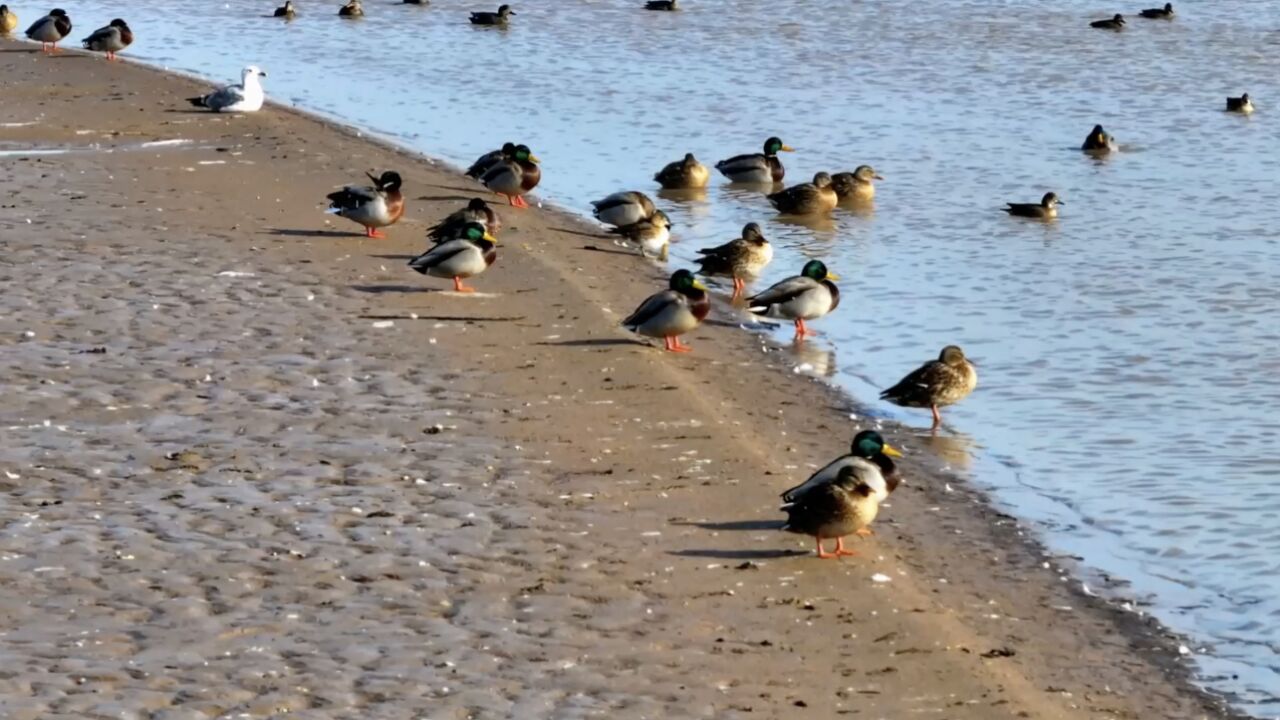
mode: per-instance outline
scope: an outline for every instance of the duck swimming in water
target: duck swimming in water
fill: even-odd
[[[364,17],[364,12],[361,0],[349,0],[338,12],[339,17],[353,18]]]
[[[832,185],[840,200],[869,201],[874,198],[876,190],[873,180],[884,180],[871,166],[861,165],[851,173],[838,173],[832,176]]]
[[[475,25],[490,26],[505,26],[509,24],[510,17],[516,15],[507,4],[503,4],[498,8],[497,12],[472,12],[470,18],[470,22]]]
[[[768,195],[768,200],[782,215],[806,215],[828,213],[838,205],[839,197],[832,183],[832,177],[827,172],[820,172],[814,175],[812,182],[796,185],[779,192]]]
[[[692,153],[687,153],[683,159],[668,164],[662,170],[655,174],[654,179],[665,189],[689,189],[706,187],[710,178],[709,169],[698,161]]]
[[[1090,23],[1091,28],[1119,31],[1123,29],[1125,25],[1125,21],[1122,15],[1117,13],[1112,19],[1094,21]]]
[[[296,14],[296,10],[292,0],[286,0],[285,4],[274,11],[273,17],[278,18],[293,19]]]
[[[1055,193],[1049,192],[1042,197],[1041,203],[1007,203],[1005,210],[1010,216],[1044,219],[1053,219],[1057,217],[1057,205],[1064,203],[1058,199]]]
[[[1163,8],[1157,8],[1145,9],[1139,12],[1141,17],[1151,19],[1169,19],[1173,18],[1175,14],[1171,3],[1166,3]]]
[[[765,141],[763,152],[736,156],[717,162],[716,167],[726,178],[735,183],[767,184],[781,182],[785,175],[785,169],[777,156],[777,152],[793,152],[794,149],[786,145],[777,137],[772,137]]]
[[[1110,134],[1106,133],[1101,125],[1096,125],[1087,137],[1082,146],[1082,151],[1093,153],[1106,153],[1115,150],[1115,143],[1114,139]]]
[[[1226,101],[1227,111],[1245,114],[1250,114],[1254,111],[1254,107],[1249,97],[1248,93],[1244,93],[1240,98],[1228,97]]]

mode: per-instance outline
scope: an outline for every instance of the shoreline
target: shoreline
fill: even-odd
[[[258,256],[315,265],[359,255],[324,277],[387,288],[348,298],[366,303],[366,317],[386,317],[411,342],[433,332],[447,334],[448,368],[483,366],[483,426],[522,450],[514,461],[570,511],[632,529],[649,528],[609,547],[605,557],[651,583],[671,564],[684,576],[662,580],[670,614],[694,615],[694,628],[724,614],[756,632],[764,615],[786,624],[790,636],[757,641],[758,648],[790,647],[808,662],[842,664],[863,682],[877,685],[874,702],[881,713],[907,712],[906,688],[987,700],[949,710],[958,716],[1123,717],[1235,717],[1191,683],[1189,667],[1177,657],[1177,640],[1154,624],[1058,580],[1058,569],[1040,543],[972,487],[943,488],[958,480],[940,469],[945,462],[908,440],[907,485],[888,505],[863,556],[833,568],[783,550],[797,539],[771,531],[777,492],[847,447],[853,399],[838,386],[790,373],[791,351],[724,320],[719,301],[707,326],[693,334],[694,357],[673,359],[629,340],[615,320],[663,281],[665,273],[647,263],[581,247],[609,243],[577,215],[554,207],[517,213],[500,207],[507,229],[499,263],[476,284],[494,296],[465,299],[388,288],[440,289],[402,271],[398,259],[364,257],[418,247],[420,226],[406,221],[392,228],[389,241],[369,243],[342,235],[282,235],[281,246],[258,248]],[[314,113],[273,104],[252,119],[216,121],[191,113],[162,114],[172,103],[135,115],[144,128],[148,119],[182,119],[207,132],[210,125],[249,126],[261,135],[292,129],[338,136],[282,153],[280,164],[304,165],[305,197],[323,198],[316,188],[356,179],[364,159],[408,164],[417,183],[407,188],[413,220],[431,220],[481,190],[449,165]],[[121,67],[59,68],[63,75],[122,85],[149,102],[180,97],[199,81],[130,62]],[[829,677],[796,679],[802,697],[759,699],[768,714],[798,711],[797,699],[815,712],[857,708],[845,686],[855,685],[833,669]],[[6,76],[51,77],[50,62],[4,59]],[[771,650],[745,650],[736,657],[744,675],[791,662],[757,657]],[[814,641],[851,624],[859,627],[848,648],[818,646]],[[277,139],[245,141],[266,158],[290,142]],[[420,328],[423,295],[444,327]],[[345,162],[324,153],[353,141],[360,144]],[[325,233],[350,229],[341,223],[329,228],[316,210],[312,228]],[[867,620],[856,612],[885,610],[884,598],[896,617]],[[156,78],[153,88],[129,84],[139,70]],[[68,104],[93,102],[73,81]],[[626,438],[636,433],[652,442],[648,448],[627,447]],[[505,344],[490,335],[507,326],[518,342]],[[600,499],[620,504],[625,513],[595,510]],[[538,325],[533,311],[551,312],[555,322]],[[886,423],[886,435],[898,445],[902,429]],[[873,571],[892,577],[883,587],[870,584]],[[785,573],[772,584],[750,582],[772,572]],[[419,187],[448,193],[422,202]],[[525,304],[516,309],[502,299],[519,295]],[[290,219],[315,208],[289,206]],[[1017,628],[1035,627],[1041,637],[1025,637]],[[1013,627],[991,627],[994,614]],[[659,530],[641,523],[666,518]],[[842,650],[874,656],[849,659]],[[207,231],[209,217],[191,221]],[[589,377],[606,367],[609,379]],[[661,461],[645,465],[656,448]]]

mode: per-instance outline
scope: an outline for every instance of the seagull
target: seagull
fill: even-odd
[[[244,68],[242,72],[242,81],[238,84],[225,86],[207,95],[187,99],[193,106],[207,108],[215,112],[230,112],[234,113],[255,112],[261,109],[265,98],[259,79],[268,75],[256,66],[251,65]]]

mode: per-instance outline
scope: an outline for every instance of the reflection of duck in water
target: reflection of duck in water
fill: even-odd
[[[935,431],[920,433],[914,437],[919,446],[936,456],[949,465],[951,470],[964,471],[971,467],[974,457],[976,446],[972,437],[961,433],[951,432],[940,434]]]
[[[815,377],[833,377],[838,369],[835,351],[829,348],[805,343],[792,343],[785,346],[785,350],[794,358],[795,372]]]

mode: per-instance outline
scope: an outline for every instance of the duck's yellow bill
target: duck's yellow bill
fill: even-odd
[[[882,453],[889,456],[894,457],[904,457],[903,453],[890,445],[886,443],[882,448]]]
[[[781,151],[790,152],[794,152],[795,148],[792,147],[784,144],[780,149]]]
[[[836,273],[832,271],[828,271],[826,275],[827,279],[840,279],[840,276]]]
[[[540,164],[540,159],[536,156],[530,153],[528,157],[531,162],[532,162],[536,164]]]
[[[695,279],[692,284],[693,288],[706,292],[708,290],[707,286],[697,279]]]
[[[498,242],[496,237],[487,232],[485,232],[483,236],[484,240],[497,244]]]

